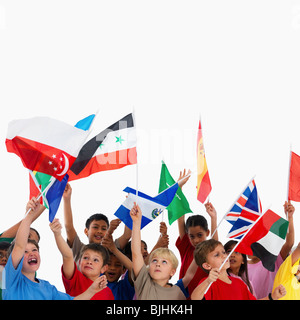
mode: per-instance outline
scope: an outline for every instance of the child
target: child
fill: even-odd
[[[230,255],[229,264],[230,262],[230,267],[227,271],[228,275],[240,277],[246,284],[248,287],[251,293],[255,296],[253,289],[248,276],[247,260],[247,256],[238,252],[234,252]],[[224,246],[224,248],[226,252],[226,254],[229,254],[236,245],[237,241],[233,240],[229,240]]]
[[[275,270],[272,272],[263,267],[261,260],[254,256],[248,256],[248,274],[254,290],[258,299],[265,297],[268,293],[272,291],[274,280],[277,272],[279,268],[282,263],[287,257],[294,244],[294,229],[293,216],[295,209],[293,205],[289,202],[285,202],[284,207],[285,214],[287,215],[289,223],[288,231],[285,244],[282,247],[280,253],[277,258],[275,265]]]
[[[300,300],[300,242],[295,250],[290,254],[282,264],[279,269],[274,280],[273,291],[279,283],[282,283],[285,287],[287,291],[286,296],[282,297],[281,300]]]
[[[57,246],[63,257],[62,276],[63,282],[67,293],[71,295],[77,295],[83,293],[98,277],[103,278],[103,281],[107,282],[106,276],[99,276],[106,271],[109,257],[107,250],[101,245],[96,243],[88,244],[83,247],[79,256],[79,269],[74,261],[72,251],[61,235],[61,231],[62,227],[58,219],[54,219],[52,223],[50,223],[50,227],[54,234]],[[92,300],[114,300],[114,297],[110,289],[107,286],[90,298]]]
[[[207,220],[203,216],[199,215],[193,215],[188,218],[185,224],[184,215],[177,220],[178,222],[179,236],[175,244],[179,251],[181,259],[181,266],[179,276],[181,279],[186,273],[186,272],[194,258],[194,250],[197,244],[207,239],[210,233],[208,226]],[[215,209],[212,204],[209,202],[205,204],[207,213],[211,216],[211,230],[213,233],[217,226],[217,214]],[[202,278],[206,277],[206,273],[200,268],[198,268],[195,276],[190,283],[188,289],[191,294]],[[189,177],[190,171],[186,174],[185,169],[184,172],[180,172],[180,175],[178,181],[180,181],[179,186],[182,188],[184,184],[188,181]],[[216,231],[213,238],[218,240],[218,235]]]
[[[146,267],[141,251],[141,224],[142,214],[139,206],[135,204],[130,213],[133,222],[132,233],[132,254],[133,270],[132,274],[137,298],[139,300],[185,300],[188,295],[186,288],[193,277],[197,268],[195,262],[192,263],[184,278],[180,279],[175,285],[170,284],[169,281],[176,271],[178,264],[178,260],[172,251],[167,248],[160,248],[153,251],[149,258],[149,268]]]
[[[28,239],[30,227],[31,223],[36,219],[40,208],[40,204],[34,197],[27,203],[26,213],[30,207],[31,210],[22,221],[17,232],[14,246],[5,267],[5,280],[3,292],[3,300],[69,300],[73,298],[67,294],[58,291],[55,286],[44,280],[38,279],[35,277],[36,271],[39,269],[40,263],[39,247],[35,240]],[[106,282],[99,278],[82,294],[73,299],[89,299],[97,292],[106,286]]]
[[[192,300],[202,300],[203,296],[207,300],[257,300],[248,289],[247,285],[239,278],[228,276],[227,271],[230,265],[228,260],[223,264],[227,256],[227,255],[223,246],[220,242],[214,239],[210,239],[198,244],[195,250],[195,260],[198,266],[202,268],[207,273],[209,273],[208,277],[201,280],[199,284],[193,292],[191,296]],[[286,294],[285,288],[280,284],[269,296],[263,299],[265,300],[276,300],[282,297]],[[223,265],[221,270],[219,270],[222,265]],[[204,292],[208,289],[208,292]]]
[[[102,245],[106,247],[110,252],[110,257],[107,270],[105,272],[106,277],[108,281],[108,287],[112,290],[115,300],[133,300],[135,293],[133,282],[131,276],[132,265],[132,261],[119,250],[116,246],[113,240],[112,235],[107,233],[102,241]],[[122,279],[119,278],[123,275]]]
[[[72,249],[74,257],[75,262],[78,263],[80,251],[84,244],[80,240],[76,231],[74,227],[73,222],[71,203],[71,199],[72,189],[69,183],[68,183],[63,194],[64,204],[64,215],[65,225],[67,236],[67,242]],[[88,238],[89,243],[100,243],[108,230],[109,226],[108,220],[106,216],[102,214],[95,214],[87,219],[84,231],[85,234]],[[117,244],[116,245],[122,250],[131,237],[131,230],[127,227],[125,227],[123,235],[116,240]],[[118,225],[121,221],[119,219],[115,219],[113,223]]]
[[[10,246],[10,243],[8,242],[3,241],[1,242],[0,243],[0,300],[2,300],[2,274],[4,269],[7,262],[8,256],[8,250]]]

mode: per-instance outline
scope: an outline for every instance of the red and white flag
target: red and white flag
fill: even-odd
[[[24,166],[30,170],[45,173],[52,176],[61,181],[76,159],[79,152],[86,139],[89,132],[77,128],[60,121],[46,117],[37,117],[28,119],[16,120],[9,123],[8,128],[6,142],[7,151],[18,155],[21,159]]]

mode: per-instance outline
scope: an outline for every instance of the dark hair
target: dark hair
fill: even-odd
[[[239,270],[238,275],[244,281],[248,287],[251,293],[253,294],[253,289],[250,282],[248,275],[247,258],[248,257],[244,254],[242,254],[243,260],[244,263],[241,266]],[[238,242],[239,241],[233,240],[229,240],[224,246],[224,248],[226,252],[230,249],[233,249],[234,247]],[[227,273],[229,274],[229,269],[227,269]]]
[[[95,214],[94,214],[88,218],[85,225],[87,229],[89,229],[90,225],[94,220],[97,221],[104,220],[106,222],[107,226],[108,227],[109,227],[109,223],[108,218],[103,214],[97,213]]]
[[[38,241],[40,241],[40,236],[39,232],[35,229],[31,227],[30,226],[30,230],[34,231],[37,235],[38,237]]]
[[[0,250],[6,250],[7,251],[11,244],[9,242],[5,241],[1,241],[0,244]]]
[[[186,222],[186,226],[187,232],[190,227],[192,227],[199,226],[205,230],[203,231],[208,231],[208,225],[207,221],[205,217],[201,215],[193,215],[188,218]]]
[[[81,249],[79,257],[79,259],[81,259],[85,251],[90,250],[94,251],[100,254],[103,260],[103,266],[107,264],[108,264],[110,256],[109,253],[108,249],[101,245],[102,244],[94,243],[89,243],[91,244],[84,245]]]

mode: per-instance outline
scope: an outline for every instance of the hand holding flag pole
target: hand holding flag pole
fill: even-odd
[[[254,222],[241,239],[237,240],[238,241],[236,245],[235,245],[222,264],[219,269],[220,272],[228,260],[231,255],[235,250],[238,246],[243,240],[245,237],[256,224],[264,215],[269,209],[271,207],[269,206],[267,210],[259,216],[259,218]],[[206,294],[212,284],[212,282],[210,282],[204,293],[204,295]]]

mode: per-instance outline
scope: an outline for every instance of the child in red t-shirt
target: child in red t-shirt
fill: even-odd
[[[205,300],[256,300],[256,299],[242,280],[238,278],[229,276],[227,270],[230,266],[229,259],[225,262],[227,255],[221,242],[211,239],[198,244],[195,250],[195,260],[198,266],[208,273],[208,277],[202,279],[199,284],[193,292],[191,296],[191,300],[201,300],[205,297]],[[276,300],[284,296],[286,293],[284,286],[280,285],[275,290],[262,300]],[[220,269],[223,264],[222,270]]]
[[[191,215],[187,220],[185,224],[185,217],[183,216],[178,219],[179,236],[175,244],[179,251],[181,259],[181,266],[179,276],[179,278],[183,278],[190,265],[194,258],[194,250],[198,243],[205,241],[210,234],[207,221],[205,217],[201,215]],[[217,226],[217,213],[215,209],[211,203],[207,202],[205,205],[207,212],[211,218],[211,232],[213,233]],[[201,279],[208,275],[199,267],[194,277],[191,281],[188,287],[189,293],[191,294],[198,284]],[[183,186],[188,180],[190,176],[190,171],[186,173],[185,169],[182,173],[181,171],[178,181],[179,185],[182,189]],[[217,230],[214,234],[214,239],[218,240],[218,235]]]
[[[109,254],[106,248],[99,244],[93,243],[86,245],[82,248],[80,255],[79,266],[80,270],[79,271],[75,262],[74,262],[72,250],[62,237],[61,232],[62,227],[58,219],[54,219],[50,226],[50,227],[53,232],[58,248],[63,256],[62,276],[63,282],[67,293],[72,296],[77,296],[86,290],[94,280],[100,277],[107,282],[106,276],[101,274],[105,272],[108,266]],[[106,287],[94,295],[90,300],[114,300],[114,297],[110,288]]]

